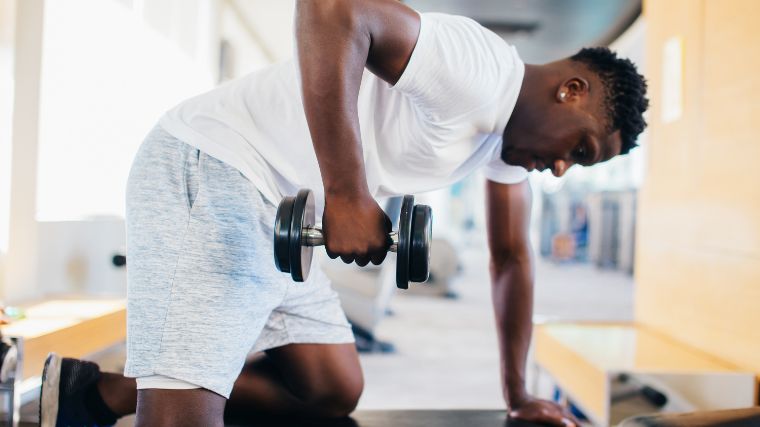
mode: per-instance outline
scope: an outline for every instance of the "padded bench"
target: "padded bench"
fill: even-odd
[[[324,420],[292,419],[278,418],[250,420],[246,423],[234,424],[226,424],[230,427],[236,426],[241,427],[249,425],[259,427],[404,427],[544,427],[540,425],[523,421],[507,420],[506,412],[502,410],[368,410],[354,412],[349,418],[334,420]]]
[[[621,413],[613,408],[614,396],[621,386],[620,381],[636,381],[658,391],[662,405],[665,399],[671,406],[662,409],[679,412],[741,408],[755,405],[757,384],[755,373],[744,372],[717,358],[689,347],[644,326],[635,324],[563,323],[536,325],[534,337],[535,352],[534,359],[539,372],[549,374],[564,396],[597,425],[614,425],[636,412]]]
[[[260,427],[427,427],[460,427],[464,426],[477,427],[540,427],[540,425],[528,422],[515,420],[507,420],[505,412],[500,410],[369,410],[365,411],[357,411],[348,418],[337,420],[312,420],[279,418],[251,420],[247,423],[227,424],[228,427],[242,427],[248,425]],[[644,416],[637,417],[624,421],[619,427],[751,427],[760,425],[760,408],[703,412],[679,414]]]

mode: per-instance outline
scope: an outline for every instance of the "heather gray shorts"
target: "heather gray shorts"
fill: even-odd
[[[274,265],[272,235],[276,208],[236,169],[176,139],[161,128],[156,126],[145,139],[134,161],[128,181],[126,207],[128,276],[127,345],[126,376],[140,378],[162,376],[198,386],[228,397],[248,353],[295,343],[318,343],[333,344],[353,342],[353,336],[337,296],[325,275],[315,265],[306,283],[292,282],[289,275],[277,271]]]

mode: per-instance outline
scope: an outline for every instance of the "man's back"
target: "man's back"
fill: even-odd
[[[440,14],[424,14],[419,43],[406,72],[393,87],[365,69],[358,98],[357,111],[361,129],[362,147],[368,185],[372,194],[379,197],[418,192],[444,187],[463,178],[479,167],[495,161],[497,173],[505,173],[515,181],[524,180],[524,170],[500,162],[501,136],[517,97],[522,80],[523,65],[514,49],[470,19]],[[231,165],[248,177],[271,202],[277,203],[282,195],[295,193],[298,188],[308,186],[315,190],[320,214],[323,197],[320,173],[301,101],[300,82],[296,63],[291,60],[262,69],[185,102],[166,114],[160,124],[171,134]]]

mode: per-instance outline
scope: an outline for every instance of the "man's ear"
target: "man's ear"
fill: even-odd
[[[581,77],[573,77],[566,80],[558,87],[556,95],[556,100],[561,103],[572,101],[578,101],[583,97],[587,95],[589,91],[589,84],[587,80]]]

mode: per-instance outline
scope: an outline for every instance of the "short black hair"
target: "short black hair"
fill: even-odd
[[[649,101],[646,96],[647,86],[645,78],[639,74],[635,65],[628,59],[618,57],[616,53],[605,47],[593,47],[591,48],[583,48],[569,59],[583,63],[599,76],[604,86],[605,107],[608,114],[610,131],[619,130],[621,139],[621,154],[626,154],[637,145],[636,141],[638,136],[648,125],[642,116],[649,106]]]

